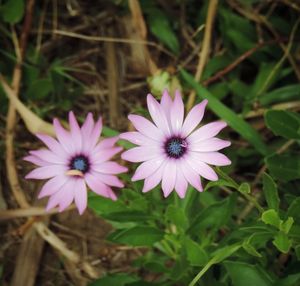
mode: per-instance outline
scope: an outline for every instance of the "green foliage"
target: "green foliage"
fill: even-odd
[[[1,6],[0,7],[0,12],[2,19],[6,22],[10,24],[14,24],[19,22],[23,17],[25,8],[24,1],[25,0],[8,0]]]

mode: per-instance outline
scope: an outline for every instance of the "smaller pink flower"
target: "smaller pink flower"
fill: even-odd
[[[131,181],[144,180],[143,192],[148,192],[162,182],[162,190],[166,198],[174,189],[182,199],[185,197],[186,191],[189,184],[199,191],[203,191],[200,177],[213,181],[219,180],[215,171],[208,165],[223,166],[231,164],[229,159],[218,151],[230,145],[229,141],[224,140],[214,137],[226,126],[226,122],[218,121],[207,124],[197,128],[203,117],[207,101],[205,100],[193,107],[184,120],[184,105],[180,93],[176,92],[174,101],[173,102],[167,91],[165,91],[159,104],[150,93],[147,98],[148,107],[153,123],[144,117],[137,115],[129,115],[129,119],[138,131],[123,133],[119,137],[129,141],[139,146],[122,153],[122,159],[132,162],[143,162],[137,169]]]
[[[102,128],[102,121],[101,117],[95,124],[91,113],[88,114],[85,121],[80,128],[73,112],[69,112],[69,119],[70,131],[65,130],[57,119],[52,120],[54,127],[57,139],[47,135],[41,134],[36,135],[48,148],[33,151],[29,151],[30,155],[23,159],[35,164],[39,167],[30,172],[25,178],[28,179],[49,179],[42,188],[39,194],[39,198],[50,196],[46,209],[47,211],[59,205],[59,211],[66,209],[74,200],[80,214],[82,214],[87,206],[87,186],[94,192],[101,196],[114,200],[118,199],[110,187],[123,187],[123,183],[115,175],[121,173],[126,172],[127,168],[109,159],[122,150],[122,148],[114,146],[119,137],[106,138],[99,141]]]

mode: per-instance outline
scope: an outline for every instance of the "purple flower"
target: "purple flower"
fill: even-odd
[[[23,159],[35,164],[39,167],[30,172],[25,179],[49,179],[44,185],[39,195],[39,198],[50,196],[46,209],[49,210],[58,205],[61,212],[70,205],[74,199],[80,214],[82,214],[87,206],[87,186],[94,192],[102,196],[116,200],[116,196],[110,186],[119,187],[123,187],[123,183],[114,175],[121,173],[126,172],[127,168],[108,160],[123,148],[114,146],[119,137],[103,139],[99,142],[100,136],[102,129],[102,121],[101,117],[95,124],[91,113],[88,114],[84,123],[80,129],[73,112],[69,112],[69,119],[70,131],[65,130],[56,118],[53,122],[57,140],[47,135],[37,133],[37,137],[49,148],[32,151],[29,151],[30,155]]]
[[[188,183],[201,192],[203,189],[201,183],[200,176],[208,180],[215,181],[219,178],[214,170],[208,165],[223,166],[231,164],[229,159],[218,151],[230,145],[229,141],[222,140],[215,137],[227,124],[221,121],[214,122],[204,125],[200,128],[196,128],[203,118],[205,108],[208,101],[204,100],[199,104],[193,107],[184,120],[184,105],[180,93],[176,92],[174,102],[170,97],[167,91],[165,91],[159,104],[150,93],[147,98],[148,108],[152,119],[154,123],[139,115],[129,115],[129,119],[133,124],[137,131],[124,133],[119,137],[140,146],[130,149],[122,154],[122,159],[132,162],[143,162],[137,169],[131,180],[134,181],[145,179],[144,183],[143,192],[148,192],[156,186],[162,181],[162,190],[166,198],[174,189],[182,199],[185,197]]]

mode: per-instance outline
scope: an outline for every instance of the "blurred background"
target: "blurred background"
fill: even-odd
[[[0,71],[1,75],[0,106],[0,278],[2,285],[84,285],[106,274],[123,273],[135,274],[149,282],[158,281],[167,269],[132,263],[148,251],[144,248],[109,242],[105,238],[113,230],[112,225],[88,210],[82,217],[73,209],[61,214],[45,215],[43,208],[45,201],[38,201],[36,197],[42,184],[24,181],[24,176],[32,167],[21,160],[28,151],[42,146],[33,136],[38,118],[51,123],[54,116],[66,121],[68,111],[73,109],[81,123],[88,112],[103,116],[105,127],[102,136],[112,136],[132,128],[126,117],[131,112],[146,115],[146,95],[150,92],[159,100],[165,87],[172,93],[177,89],[181,90],[187,110],[206,97],[211,102],[204,122],[221,118],[231,126],[221,135],[233,142],[227,153],[233,163],[224,171],[244,186],[241,192],[248,193],[251,187],[251,198],[264,201],[261,195],[261,181],[264,171],[269,172],[275,181],[279,181],[280,196],[283,218],[299,194],[300,163],[299,158],[299,143],[300,76],[300,39],[299,28],[300,2],[289,0],[213,0],[209,1],[189,0],[97,0],[0,0]],[[266,246],[266,253],[262,269],[268,268],[279,280],[300,270],[296,254],[300,257],[299,238],[285,236],[281,255]],[[237,224],[225,223],[223,229],[213,223],[208,229],[216,227],[222,234],[235,230],[243,221],[252,221],[253,205],[240,201],[230,216]],[[221,188],[202,198],[201,206],[208,206],[230,195],[228,189]],[[241,285],[220,274],[223,279],[212,278],[202,285]],[[92,285],[128,285],[126,276],[119,276],[118,281]],[[174,281],[159,285],[188,285],[182,277],[174,274]],[[300,200],[289,212],[299,223]],[[7,96],[18,97],[20,101],[9,101]],[[98,214],[105,215],[108,210],[100,210]],[[298,285],[299,279],[293,284],[275,284],[280,285]],[[296,250],[290,252],[293,240]],[[191,278],[198,271],[190,270]],[[138,283],[134,285],[158,285]],[[204,262],[196,262],[197,267]]]

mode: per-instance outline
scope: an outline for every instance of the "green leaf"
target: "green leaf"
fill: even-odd
[[[188,237],[186,237],[184,241],[184,246],[187,254],[187,258],[191,265],[194,266],[202,266],[206,264],[208,260],[208,255],[200,245]]]
[[[286,277],[275,282],[276,283],[272,286],[299,286],[300,284],[300,273],[296,273],[298,274],[293,274],[289,275]]]
[[[245,194],[249,194],[251,192],[251,188],[249,184],[250,183],[243,182],[245,183],[243,183],[239,186],[238,191]]]
[[[139,280],[137,277],[127,274],[119,273],[121,274],[118,274],[108,275],[97,280],[88,285],[91,286],[124,286],[129,284],[130,283],[135,282]]]
[[[263,256],[259,253],[257,251],[250,243],[246,242],[242,244],[242,246],[245,251],[251,255],[257,257],[261,257]]]
[[[288,217],[288,219],[284,222],[282,222],[280,226],[280,230],[282,231],[286,234],[288,234],[294,222],[294,219],[292,217]]]
[[[18,23],[23,17],[25,8],[24,1],[25,0],[8,0],[1,8],[1,13],[4,21],[8,23],[13,24]]]
[[[88,199],[88,206],[92,209],[98,214],[100,215],[107,214],[115,212],[124,210],[125,204],[119,200],[115,201],[114,201],[110,199],[99,196],[95,196],[91,195]]]
[[[276,178],[285,182],[293,180],[298,179],[300,178],[300,158],[298,155],[294,156],[285,154],[283,155],[279,155],[275,154],[271,156],[270,156],[265,159],[266,164],[272,176]]]
[[[297,256],[298,261],[300,261],[300,245],[297,245],[295,248],[296,258]]]
[[[26,91],[26,95],[29,99],[38,100],[44,99],[46,97],[53,91],[53,88],[52,81],[48,79],[41,79],[33,82],[29,87],[27,93]]]
[[[108,214],[103,214],[103,217],[109,220],[120,222],[142,222],[151,220],[153,217],[152,215],[141,211],[129,210],[123,210],[125,211],[111,212]]]
[[[299,197],[294,200],[293,201],[289,207],[288,210],[287,215],[291,217],[293,217],[293,218],[297,224],[300,224],[300,197]]]
[[[279,232],[275,237],[274,241],[273,239],[273,244],[275,245],[278,250],[284,253],[290,252],[289,251],[291,246],[291,242],[288,238],[287,234],[283,233],[284,232]]]
[[[265,114],[265,121],[268,128],[276,135],[284,137],[288,139],[299,139],[300,137],[300,118],[298,114],[293,112],[281,110],[268,110]]]
[[[166,213],[165,215],[168,220],[172,222],[178,227],[179,227],[184,230],[188,227],[188,220],[185,213],[183,209],[175,206],[173,205],[169,205],[166,211]]]
[[[274,181],[271,176],[270,176],[266,173],[264,173],[263,176],[263,189],[264,195],[266,199],[268,206],[270,209],[274,209],[277,211],[278,211],[279,205],[280,200],[278,194],[277,187]]]
[[[228,273],[232,280],[234,286],[245,286],[243,285],[252,286],[272,286],[273,282],[269,275],[261,268],[256,265],[254,265],[242,262],[234,261],[228,261],[224,262],[224,263],[226,270],[227,268]]]
[[[190,74],[185,71],[186,70],[181,69],[181,74],[185,81],[193,88],[194,88],[200,98],[208,100],[208,105],[211,110],[221,118],[226,121],[231,128],[232,128],[248,141],[255,147],[257,151],[264,155],[268,154],[268,149],[262,140],[258,132],[250,125],[233,111],[217,99],[197,82],[195,80]]]
[[[282,221],[279,217],[278,213],[273,209],[269,209],[269,210],[263,212],[262,216],[261,217],[262,221],[266,224],[268,224],[274,226],[279,229]]]
[[[137,226],[132,228],[119,231],[112,233],[109,237],[110,240],[117,243],[121,243],[134,246],[152,246],[154,243],[159,241],[163,239],[164,233],[163,231],[157,229],[157,228],[145,226]]]

